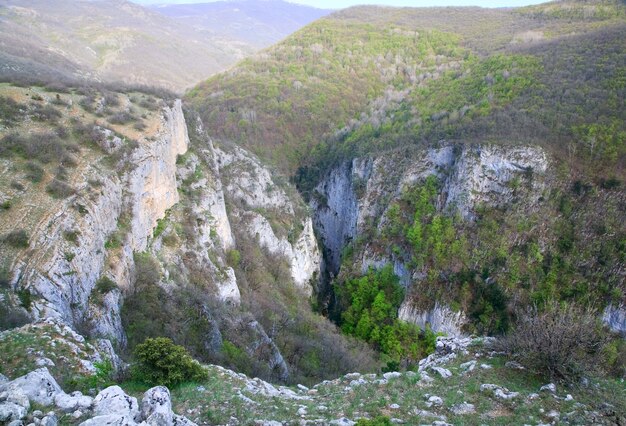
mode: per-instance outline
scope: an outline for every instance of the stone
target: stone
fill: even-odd
[[[548,392],[554,394],[556,393],[556,386],[554,383],[550,383],[542,386],[541,385],[540,392]]]
[[[335,426],[352,426],[356,425],[356,422],[350,420],[344,417],[345,418],[342,418],[330,421],[330,423],[328,424]]]
[[[572,395],[571,394],[567,394],[564,400],[567,401],[573,401],[574,399]]]
[[[480,368],[482,369],[489,370],[487,369],[492,369],[493,367],[491,365],[483,363],[483,364],[480,365]]]
[[[452,412],[456,415],[463,415],[472,414],[476,412],[475,406],[472,404],[464,402],[464,403],[457,404],[451,407],[450,410]]]
[[[515,361],[508,361],[505,363],[505,367],[513,369],[522,370],[523,370],[526,368],[519,363]]]
[[[44,417],[43,417],[41,421],[40,426],[57,426],[58,422],[57,416],[53,413],[47,413],[49,414]]]
[[[443,405],[443,400],[439,396],[433,395],[428,398],[428,402],[427,406],[430,407],[434,405],[435,406],[439,406]]]
[[[78,426],[136,426],[137,424],[131,416],[127,415],[121,415],[111,414],[109,415],[96,416],[83,422]]]
[[[148,425],[155,426],[169,426],[173,421],[173,416],[170,392],[165,386],[158,386],[152,388],[145,392],[141,404],[141,417]]]
[[[22,420],[14,420],[7,424],[7,426],[23,426],[24,424]]]
[[[468,373],[472,371],[473,371],[478,361],[472,360],[461,364],[460,367],[463,372],[464,373]]]
[[[519,396],[519,392],[512,392],[505,388],[494,384],[483,384],[479,387],[481,392],[489,392],[493,394],[497,399],[504,400],[508,400],[516,398]]]
[[[432,370],[437,373],[444,379],[446,379],[452,376],[452,373],[448,369],[441,367],[437,367],[433,366],[435,367],[431,367],[431,371]]]
[[[301,384],[299,384],[298,383],[297,388],[300,390],[304,392],[308,392],[309,390],[309,388]]]
[[[26,408],[27,412],[30,408],[30,402],[27,395],[20,389],[15,389],[12,393],[7,393],[7,397],[4,399],[8,402],[11,402]]]
[[[95,415],[99,417],[109,416],[120,417],[127,417],[132,420],[136,417],[139,412],[139,406],[136,398],[128,396],[119,386],[111,386],[101,391],[96,397],[93,402],[93,410]]]
[[[9,382],[9,379],[5,376],[2,374],[0,374],[0,385],[4,384],[5,383]]]
[[[402,376],[403,375],[399,372],[388,372],[383,374],[383,377],[388,380],[394,378],[398,378]]]
[[[173,418],[173,426],[198,426],[193,422],[187,418],[183,416],[178,415],[174,415]],[[235,422],[236,425],[239,422]]]
[[[305,416],[307,414],[307,410],[306,407],[300,407],[297,411],[296,415],[297,414],[299,416]]]
[[[81,417],[82,417],[83,414],[82,411],[78,410],[75,410],[71,415],[72,418],[77,419]]]
[[[389,405],[389,408],[393,410],[396,410],[400,408],[399,404],[394,403],[394,404]]]
[[[66,413],[72,412],[78,409],[82,409],[84,410],[88,409],[92,406],[93,402],[93,398],[86,396],[82,395],[82,393],[78,392],[70,395],[64,393],[56,394],[54,402],[57,408]]]
[[[26,417],[27,412],[26,408],[20,405],[10,402],[4,402],[0,404],[0,422],[8,422],[16,420],[20,420]]]
[[[36,410],[32,412],[32,416],[34,417],[38,417],[39,418],[43,417],[44,414],[43,413],[41,410]]]
[[[48,358],[38,358],[35,362],[36,366],[41,367],[49,367],[47,366],[54,367],[55,365],[55,363],[51,360]]]
[[[54,402],[54,398],[57,394],[62,392],[61,388],[50,374],[46,367],[34,371],[5,384],[0,386],[0,391],[5,390],[10,394],[19,389],[27,396],[30,402],[45,406],[51,406]]]

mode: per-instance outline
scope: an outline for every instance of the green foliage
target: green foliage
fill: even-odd
[[[113,365],[111,361],[107,359],[108,360],[94,363],[95,373],[85,376],[78,376],[72,380],[68,384],[69,387],[82,390],[88,392],[93,389],[100,390],[115,384],[113,379],[114,371]]]
[[[157,220],[157,225],[154,230],[153,233],[153,238],[156,238],[160,236],[164,231],[167,228],[168,222],[167,218],[164,218]]]
[[[135,363],[132,368],[132,375],[135,380],[144,382],[150,385],[156,385],[175,386],[184,382],[195,381],[201,381],[207,377],[207,372],[200,364],[193,360],[184,347],[174,344],[170,339],[161,337],[147,339],[136,347],[133,354],[134,354]]]
[[[17,291],[17,294],[20,301],[21,306],[28,311],[31,308],[32,304],[32,295],[30,291],[28,289],[22,288]]]
[[[227,261],[230,266],[234,268],[238,267],[241,261],[241,252],[235,249],[232,249],[227,252]]]
[[[393,424],[388,416],[378,416],[372,419],[359,419],[356,424],[356,426],[392,426]]]
[[[96,281],[95,290],[101,295],[106,294],[118,288],[117,284],[112,280],[108,277],[103,275]]]
[[[29,241],[30,237],[26,231],[22,229],[16,230],[10,232],[3,237],[3,242],[8,245],[14,248],[27,248],[29,245]]]
[[[388,356],[390,360],[397,362],[415,362],[434,350],[435,335],[429,330],[421,331],[418,327],[401,321],[397,319],[397,313],[403,298],[403,290],[398,281],[398,277],[394,273],[390,264],[378,271],[370,270],[367,275],[358,278],[350,279],[343,283],[336,285],[336,291],[341,304],[345,307],[341,316],[341,329],[345,332],[369,343]]]
[[[11,98],[4,96],[0,96],[0,123],[1,123],[7,126],[11,126],[15,124],[20,119],[24,112],[25,106],[20,104]]]

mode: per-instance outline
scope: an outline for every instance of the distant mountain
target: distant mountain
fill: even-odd
[[[153,10],[124,0],[54,0],[6,0],[0,6],[0,78],[7,81],[25,77],[54,81],[77,78],[104,81],[121,80],[125,82],[160,86],[176,90],[182,90],[230,66],[259,49],[267,46],[327,12],[308,7],[293,5],[279,1],[222,3],[202,5],[162,7]]]
[[[202,31],[208,31],[213,34],[226,36],[252,45],[258,48],[264,48],[282,39],[313,21],[331,13],[331,11],[307,6],[290,3],[280,0],[240,0],[238,1],[222,1],[209,3],[189,4],[171,4],[150,6],[152,9]]]

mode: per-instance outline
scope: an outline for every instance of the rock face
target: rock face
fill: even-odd
[[[116,230],[124,208],[131,212],[130,233],[123,248],[124,255],[116,261],[112,276],[120,287],[127,288],[131,285],[132,252],[146,250],[148,240],[158,220],[164,216],[166,210],[178,201],[176,177],[176,158],[186,151],[188,143],[187,131],[180,100],[176,100],[172,106],[163,109],[164,116],[154,140],[141,139],[130,160],[134,167],[125,174],[91,174],[84,177],[86,190],[91,192],[90,197],[72,196],[64,203],[59,211],[52,212],[40,224],[33,237],[36,241],[32,253],[16,262],[15,286],[29,291],[34,297],[32,312],[36,318],[56,317],[71,325],[78,324],[87,314],[95,325],[93,334],[123,342],[125,338],[119,318],[120,294],[114,290],[103,299],[103,309],[89,312],[89,298],[97,281],[105,271],[105,263],[108,253],[104,246],[110,234]],[[99,189],[88,189],[87,181],[99,181]],[[73,235],[70,242],[67,237],[68,233]]]
[[[314,227],[324,247],[324,266],[331,276],[338,274],[342,249],[358,235],[362,235],[367,228],[384,226],[386,222],[386,210],[393,201],[399,198],[406,187],[423,182],[430,175],[436,176],[441,183],[437,204],[438,211],[457,214],[469,221],[474,220],[476,207],[480,205],[503,206],[511,202],[516,195],[515,186],[524,181],[524,202],[531,206],[538,202],[543,190],[548,164],[548,158],[542,149],[534,146],[508,147],[485,145],[454,145],[445,143],[436,148],[421,149],[411,153],[393,153],[378,157],[358,159],[343,163],[329,172],[325,179],[317,186],[311,201],[311,206],[314,212]],[[447,307],[433,301],[431,309],[417,309],[406,303],[402,306],[400,315],[406,320],[423,326],[429,323],[434,330],[458,335],[465,319],[463,313],[454,313]],[[407,265],[411,259],[404,259],[401,254],[390,256],[382,256],[368,244],[356,256],[364,273],[370,267],[378,268],[388,263],[392,263],[401,283],[406,287],[421,279],[426,271],[417,271],[411,274]]]
[[[622,335],[622,336],[626,336],[626,306],[617,306],[609,305],[605,310],[602,318],[605,323],[611,330]]]
[[[176,100],[173,108],[164,108],[164,115],[166,124],[158,135],[156,142],[142,141],[139,148],[134,152],[132,162],[134,169],[129,175],[128,184],[130,189],[132,210],[131,233],[131,246],[134,251],[142,251],[146,249],[148,240],[157,224],[157,220],[163,218],[167,210],[179,201],[178,188],[176,177],[176,163],[178,155],[184,154],[187,150],[189,143],[186,124],[180,100]]]
[[[437,301],[432,309],[427,311],[417,309],[410,305],[410,301],[405,300],[399,309],[398,316],[401,320],[414,324],[422,328],[431,327],[431,329],[444,333],[449,336],[462,336],[463,333],[461,328],[466,321],[464,313],[460,311],[456,312],[452,311],[448,306],[442,305]]]

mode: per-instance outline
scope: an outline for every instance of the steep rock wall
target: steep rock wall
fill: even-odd
[[[525,203],[530,206],[537,203],[545,187],[544,181],[549,162],[546,154],[541,148],[533,146],[513,147],[486,145],[456,145],[444,143],[440,146],[411,152],[394,153],[346,162],[331,170],[317,187],[311,201],[315,229],[323,245],[325,265],[333,276],[339,272],[342,250],[355,238],[365,232],[368,227],[382,228],[386,222],[386,210],[391,203],[400,197],[405,188],[423,181],[427,176],[434,175],[442,182],[437,201],[437,207],[440,211],[460,214],[465,220],[474,220],[476,206],[485,205],[494,207],[505,206],[513,200],[515,191],[511,182],[518,179],[526,182]],[[403,304],[400,313],[404,320],[424,326],[428,323],[436,330],[458,335],[465,320],[463,313],[456,313],[434,300],[432,309],[424,311],[416,309],[408,303]],[[402,258],[402,253],[389,257],[381,255],[367,243],[357,258],[362,272],[366,272],[369,267],[379,268],[388,263],[392,263],[402,285],[407,288],[424,277],[419,271],[411,273],[407,265],[410,260]]]
[[[33,233],[31,251],[16,260],[14,286],[31,292],[34,301],[31,312],[36,318],[52,317],[74,326],[87,318],[93,325],[92,334],[124,342],[124,336],[119,315],[121,300],[119,291],[115,290],[106,295],[97,307],[90,303],[90,297],[98,279],[106,272],[112,276],[120,287],[128,288],[132,283],[133,252],[145,250],[156,223],[178,199],[176,179],[176,157],[186,151],[188,143],[187,132],[180,99],[171,107],[164,108],[163,119],[153,140],[141,139],[129,162],[134,166],[124,175],[103,172],[97,165],[83,172],[77,193],[63,202],[58,210],[50,213],[39,224]],[[107,262],[108,255],[105,244],[110,234],[118,228],[118,222],[124,209],[132,211],[130,232],[121,251]],[[91,187],[89,181],[99,181],[98,187]]]

